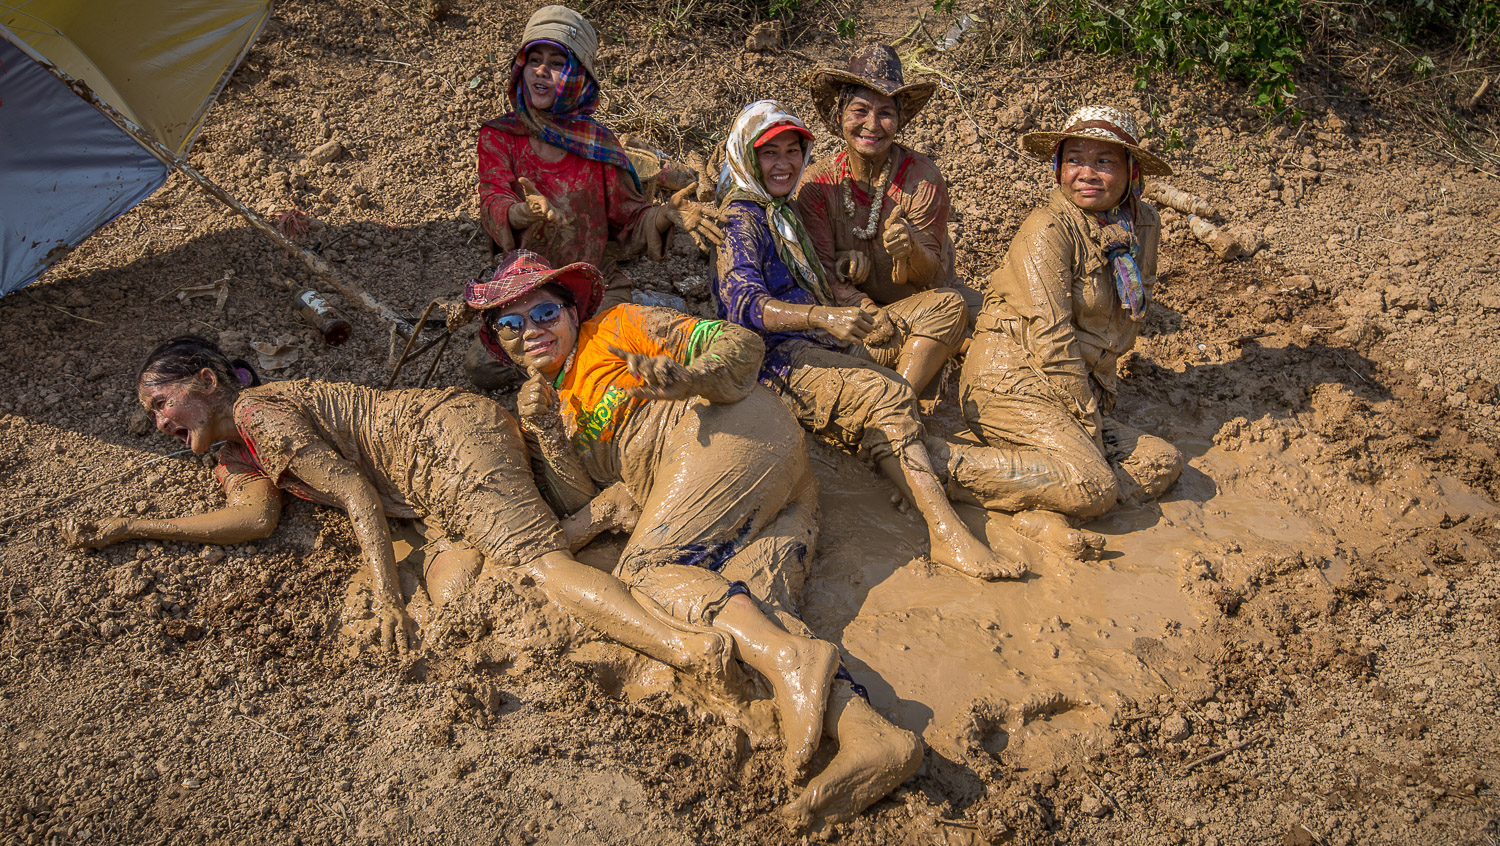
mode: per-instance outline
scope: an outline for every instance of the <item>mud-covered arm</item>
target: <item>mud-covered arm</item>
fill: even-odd
[[[364,560],[370,568],[376,613],[382,622],[382,643],[388,647],[410,648],[416,625],[406,611],[396,568],[396,561],[382,502],[374,485],[355,465],[347,461],[326,443],[315,442],[302,445],[289,461],[287,469],[307,486],[327,496],[345,510],[349,517]]]
[[[247,482],[229,491],[226,507],[206,513],[181,517],[156,519],[119,517],[96,520],[70,520],[63,523],[61,529],[66,540],[74,547],[99,548],[130,540],[143,539],[215,544],[233,544],[262,539],[272,534],[279,522],[281,502],[280,492],[269,479],[262,477]]]
[[[577,552],[605,531],[617,531],[628,533],[634,530],[640,511],[623,482],[616,482],[560,522],[570,551]]]
[[[609,237],[618,243],[626,256],[632,257],[648,251],[657,260],[664,258],[666,246],[670,244],[672,227],[664,208],[647,200],[625,171],[618,167],[602,165],[607,214]]]
[[[533,474],[550,506],[559,513],[568,514],[584,507],[598,492],[581,459],[572,446],[561,411],[561,403],[555,387],[535,368],[530,368],[527,382],[523,384],[517,395],[517,414],[530,452]]]
[[[912,251],[909,257],[910,269],[907,283],[921,289],[946,285],[950,270],[944,260],[950,204],[947,188],[941,175],[932,167],[930,173],[924,173],[912,190],[906,206],[905,216],[912,229]]]
[[[1031,353],[1049,381],[1071,399],[1075,411],[1097,441],[1100,437],[1100,414],[1090,383],[1089,374],[1075,330],[1072,291],[1076,269],[1074,265],[1075,249],[1066,227],[1044,211],[1030,216],[1013,240],[1000,276],[1006,278],[1004,295],[1026,319]]]
[[[747,328],[723,321],[702,320],[693,326],[687,349],[686,368],[691,376],[692,392],[714,403],[734,403],[746,397],[755,387],[766,348],[761,337]]]

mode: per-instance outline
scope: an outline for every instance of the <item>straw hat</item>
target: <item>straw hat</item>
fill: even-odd
[[[817,112],[831,131],[837,135],[842,132],[838,115],[834,114],[840,90],[845,85],[864,87],[891,97],[897,102],[902,126],[906,125],[924,107],[938,86],[932,82],[904,83],[902,64],[895,50],[887,44],[871,44],[863,48],[851,57],[846,68],[824,67],[809,73],[804,80],[812,95]]]
[[[506,253],[489,280],[471,279],[465,286],[464,298],[467,305],[476,310],[483,311],[500,308],[551,282],[561,284],[573,296],[580,323],[592,316],[602,300],[604,287],[601,276],[594,266],[585,262],[576,262],[554,270],[542,256],[528,250],[519,249]],[[485,320],[480,331],[481,341],[499,361],[508,361],[489,322]]]
[[[1059,142],[1067,138],[1101,140],[1122,145],[1140,165],[1142,175],[1151,176],[1172,175],[1172,170],[1163,160],[1141,147],[1135,119],[1129,112],[1109,106],[1093,105],[1080,108],[1069,117],[1061,131],[1033,132],[1022,136],[1021,144],[1028,154],[1040,161],[1052,163]]]
[[[588,21],[575,11],[560,5],[550,5],[537,10],[529,19],[522,36],[522,49],[537,41],[550,41],[560,44],[569,50],[594,80],[599,80],[594,68],[594,62],[599,43],[596,31]]]

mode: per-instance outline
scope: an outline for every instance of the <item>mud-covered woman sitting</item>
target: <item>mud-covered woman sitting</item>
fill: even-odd
[[[448,551],[434,556],[426,574],[428,593],[436,603],[469,585],[486,557],[495,565],[525,567],[548,597],[603,634],[666,663],[704,675],[722,675],[729,644],[721,634],[675,624],[655,609],[643,607],[617,579],[575,560],[570,553],[634,510],[628,497],[605,496],[576,513],[565,530],[534,487],[525,445],[513,418],[495,402],[456,389],[379,391],[357,385],[306,380],[262,384],[246,363],[228,360],[212,342],[186,335],[163,343],[148,356],[136,380],[139,397],[162,431],[201,455],[222,441],[216,474],[227,495],[226,507],[209,513],[165,519],[114,518],[69,524],[64,530],[76,545],[96,548],[135,538],[228,544],[268,537],[278,525],[283,491],[347,512],[370,573],[383,644],[406,651],[418,634],[400,590],[387,516],[423,520],[429,535],[449,538]]]
[[[1106,105],[1076,110],[1060,132],[1035,132],[1022,137],[1029,155],[1051,165],[1057,187],[1045,205],[1030,214],[1012,241],[1001,267],[990,276],[986,300],[960,377],[964,416],[980,444],[954,443],[947,461],[956,495],[967,496],[992,509],[1015,512],[1018,530],[1069,555],[1088,557],[1103,548],[1103,537],[1071,528],[1067,517],[1090,518],[1105,513],[1120,499],[1154,499],[1175,481],[1182,467],[1182,455],[1167,442],[1110,419],[1117,395],[1116,360],[1133,346],[1155,282],[1161,223],[1155,209],[1140,199],[1143,176],[1171,174],[1168,164],[1140,146],[1133,116]]]

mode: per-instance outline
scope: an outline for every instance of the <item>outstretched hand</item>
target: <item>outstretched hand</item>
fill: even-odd
[[[561,211],[554,207],[548,198],[540,192],[528,177],[518,177],[517,181],[522,191],[523,203],[514,204],[509,212],[510,224],[517,229],[524,229],[543,221],[554,224],[567,224],[567,218]]]
[[[632,376],[639,380],[639,385],[628,389],[627,393],[634,398],[652,400],[671,400],[687,398],[696,394],[695,375],[690,369],[673,359],[665,356],[655,356],[632,353],[611,344],[610,351],[623,360]]]
[[[59,525],[59,530],[70,547],[82,549],[96,549],[106,547],[127,539],[129,535],[129,519],[121,517],[90,520],[78,518],[68,518]]]
[[[694,193],[696,186],[689,185],[674,193],[665,207],[666,218],[691,236],[701,251],[711,253],[725,240],[720,225],[727,219],[727,215],[716,207],[689,199],[689,195]]]

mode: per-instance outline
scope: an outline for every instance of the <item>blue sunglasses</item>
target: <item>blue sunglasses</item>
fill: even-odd
[[[520,337],[524,330],[525,324],[528,321],[539,328],[546,329],[556,324],[561,318],[563,306],[553,302],[543,302],[534,306],[524,314],[509,314],[500,316],[494,319],[491,324],[498,335],[508,340]]]

